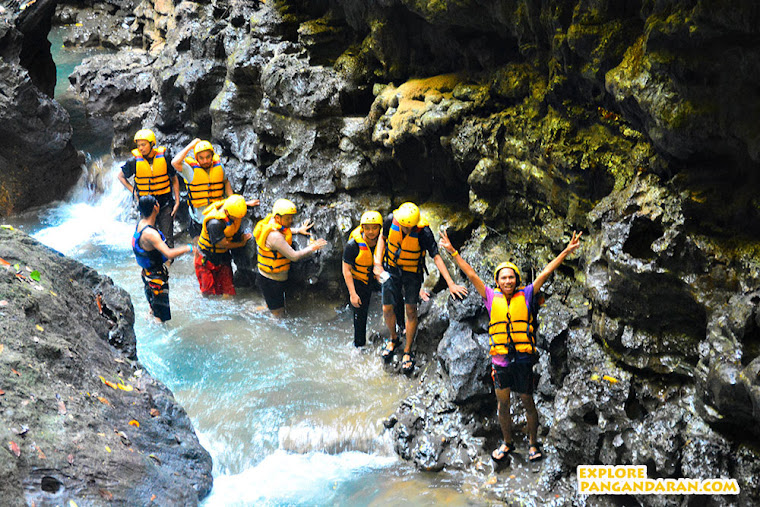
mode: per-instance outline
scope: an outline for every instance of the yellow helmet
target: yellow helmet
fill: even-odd
[[[149,129],[141,129],[135,134],[134,139],[135,144],[139,140],[148,141],[151,145],[155,145],[156,141],[156,137],[153,131]]]
[[[419,223],[420,213],[418,206],[411,202],[406,202],[398,206],[400,207],[393,212],[394,217],[399,224],[405,227],[414,227]]]
[[[380,213],[376,211],[367,211],[361,216],[360,225],[382,225],[383,221],[382,217]]]
[[[235,218],[241,218],[245,216],[247,212],[247,205],[245,200],[242,196],[237,194],[233,194],[226,199],[223,207],[229,214],[231,216]]]
[[[494,273],[494,281],[498,286],[498,279],[499,273],[502,269],[507,268],[512,269],[515,273],[517,280],[517,285],[520,285],[521,279],[521,274],[518,267],[514,263],[510,262],[502,262],[495,268]]]
[[[277,199],[272,207],[272,212],[276,215],[296,215],[296,206],[293,202],[286,199]]]
[[[193,150],[196,157],[198,153],[202,152],[207,150],[212,152],[212,154],[215,154],[212,144],[209,141],[203,140],[201,141],[200,141],[195,145]]]

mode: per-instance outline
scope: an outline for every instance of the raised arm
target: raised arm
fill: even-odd
[[[195,138],[172,159],[171,164],[178,172],[182,173],[182,165],[183,161],[189,154],[200,140],[199,138]]]
[[[481,297],[486,298],[486,287],[484,283],[469,263],[468,263],[459,255],[457,251],[452,245],[445,231],[441,231],[440,236],[441,237],[440,242],[441,247],[448,252],[459,269],[462,270],[467,277],[481,296]]]
[[[543,284],[552,273],[564,260],[568,255],[576,250],[580,245],[580,240],[582,233],[574,231],[571,240],[565,249],[542,270],[533,282],[534,292],[535,294],[539,291]]]

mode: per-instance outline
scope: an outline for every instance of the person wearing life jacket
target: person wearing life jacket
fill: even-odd
[[[224,200],[215,202],[208,206],[204,211],[204,217],[198,243],[199,252],[194,261],[196,274],[199,284],[200,290],[203,295],[236,295],[236,290],[233,281],[231,249],[244,247],[251,238],[251,234],[240,231],[241,223],[247,212],[246,200],[240,195],[234,194]]]
[[[532,367],[537,361],[537,354],[533,318],[536,302],[535,297],[545,282],[567,256],[579,248],[582,233],[573,232],[572,238],[565,249],[543,269],[531,284],[523,287],[520,269],[511,262],[501,262],[494,271],[495,288],[487,287],[468,262],[463,259],[452,245],[445,231],[441,231],[440,244],[451,256],[458,268],[463,271],[482,298],[490,317],[489,332],[492,374],[498,405],[498,417],[504,442],[491,454],[495,461],[502,461],[515,449],[511,431],[510,394],[512,390],[519,395],[526,410],[529,445],[528,457],[531,462],[543,458],[537,440],[538,416],[533,397],[534,376]]]
[[[328,244],[325,239],[317,239],[305,248],[297,251],[292,248],[293,234],[312,235],[309,231],[313,225],[308,218],[299,228],[292,228],[294,217],[297,211],[295,204],[291,201],[286,199],[277,199],[273,205],[272,212],[257,223],[253,233],[258,249],[257,259],[259,276],[258,284],[265,298],[267,306],[273,316],[280,318],[285,315],[285,295],[289,271],[291,262],[296,262],[314,253]]]
[[[161,210],[157,219],[157,227],[165,235],[167,246],[174,247],[173,219],[176,213],[180,202],[179,195],[179,181],[174,167],[168,162],[171,158],[166,148],[156,145],[156,138],[154,132],[148,129],[141,129],[133,136],[137,147],[132,152],[133,157],[122,166],[118,179],[131,194],[136,198],[146,195],[153,195],[159,203]],[[128,181],[134,176],[134,185]]]
[[[195,138],[172,159],[171,164],[183,177],[188,191],[188,205],[191,219],[188,228],[188,232],[192,238],[197,238],[200,234],[204,217],[203,211],[210,205],[232,195],[233,191],[222,164],[220,158],[209,141]],[[246,204],[250,207],[259,205],[259,199],[246,200]],[[194,156],[189,156],[192,150]]]
[[[382,281],[382,299],[384,319],[390,334],[381,354],[386,361],[390,360],[398,344],[398,338],[396,328],[397,319],[394,310],[395,305],[403,303],[406,315],[405,333],[406,337],[401,366],[403,373],[411,373],[414,368],[414,356],[411,350],[418,323],[417,310],[425,267],[425,251],[430,255],[454,298],[464,298],[468,292],[466,288],[454,283],[439,253],[435,239],[427,221],[420,214],[420,210],[414,203],[405,202],[385,218],[382,235],[375,250],[373,271]]]
[[[169,248],[165,241],[164,236],[155,226],[157,218],[160,212],[160,206],[155,196],[147,195],[139,197],[138,206],[141,218],[136,227],[132,240],[132,247],[138,264],[142,269],[141,274],[144,285],[145,294],[152,313],[157,322],[164,322],[171,319],[169,296],[168,271],[165,265],[166,261],[177,257],[185,253],[194,251],[190,244],[174,248]]]
[[[379,285],[373,274],[373,255],[380,234],[383,221],[382,215],[376,211],[367,211],[361,216],[360,225],[351,232],[349,240],[344,249],[342,264],[342,274],[349,292],[349,299],[353,311],[354,333],[354,346],[359,347],[366,345],[366,323],[372,290],[379,290]]]

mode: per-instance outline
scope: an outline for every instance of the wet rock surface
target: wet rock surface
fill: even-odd
[[[113,115],[116,132],[112,149],[119,156],[131,148],[131,134],[142,126],[151,126],[174,153],[194,137],[209,138],[218,148],[235,190],[263,203],[253,214],[261,217],[278,197],[290,197],[316,223],[314,234],[331,242],[317,257],[295,265],[290,277],[304,287],[343,291],[339,268],[342,248],[362,211],[371,207],[386,213],[405,200],[420,202],[434,229],[446,224],[453,242],[485,281],[499,262],[511,258],[530,279],[565,246],[573,229],[584,230],[583,248],[544,285],[546,302],[540,313],[537,401],[546,460],[539,468],[527,464],[521,432],[526,421],[519,401],[513,404],[519,454],[506,469],[493,468],[488,455],[500,439],[487,357],[487,318],[477,295],[453,302],[429,260],[431,301],[421,305],[416,346],[419,387],[387,422],[400,455],[426,470],[459,469],[484,476],[484,488],[500,499],[551,502],[553,490],[572,497],[574,466],[585,463],[646,464],[652,477],[735,477],[743,490],[736,504],[757,503],[757,428],[760,278],[757,125],[759,61],[757,38],[760,10],[753,2],[586,2],[357,0],[254,2],[217,1],[213,3],[117,2],[75,16],[113,15],[109,27],[125,22],[140,39],[122,37],[118,55],[86,61],[71,78],[93,114]],[[646,505],[675,505],[682,497],[636,497]],[[507,469],[523,475],[522,485],[509,483]],[[714,497],[714,504],[732,504],[731,497]],[[574,499],[602,505],[612,499]],[[384,333],[376,330],[372,339],[379,345]],[[397,356],[387,370],[399,371]]]
[[[68,113],[53,98],[55,82],[55,66],[52,60],[47,39],[52,13],[55,7],[55,1],[42,0],[23,10],[18,4],[10,3],[0,13],[0,80],[3,84],[0,96],[0,168],[2,175],[0,182],[0,215],[8,215],[61,198],[78,179],[84,159],[70,142],[72,134]]]
[[[20,232],[0,228],[0,324],[0,414],[3,449],[0,485],[4,505],[68,505],[70,499],[80,505],[147,505],[153,502],[168,505],[195,505],[211,490],[211,457],[199,443],[187,414],[175,401],[171,392],[144,370],[136,356],[133,307],[128,294],[95,271],[44,246]]]

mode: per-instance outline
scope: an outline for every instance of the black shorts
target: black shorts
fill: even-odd
[[[187,231],[191,238],[195,238],[200,236],[202,229],[202,224],[195,221],[191,216],[189,220]]]
[[[142,279],[144,283],[144,289],[147,300],[154,316],[164,322],[171,319],[171,314],[169,300],[169,295],[168,272],[163,265],[159,268],[142,270]]]
[[[258,285],[262,292],[269,310],[277,310],[285,306],[285,295],[287,287],[287,281],[278,281],[267,278],[260,273],[258,273]]]
[[[533,394],[534,388],[534,382],[533,363],[529,362],[511,362],[508,366],[504,367],[492,364],[492,378],[496,389],[509,389],[519,394]]]
[[[409,305],[416,305],[419,301],[419,292],[422,284],[423,278],[422,274],[403,271],[387,271],[392,276],[381,286],[382,296],[382,304],[396,306],[397,303],[403,303]]]

